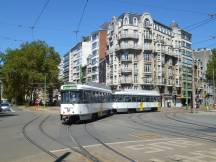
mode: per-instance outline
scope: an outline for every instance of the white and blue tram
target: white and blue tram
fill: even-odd
[[[60,116],[61,120],[65,121],[82,120],[87,120],[95,118],[106,115],[110,113],[112,109],[112,91],[106,87],[103,88],[94,86],[78,84],[66,84],[61,86],[61,97]]]
[[[113,93],[113,107],[114,111],[119,112],[134,112],[151,111],[155,111],[159,108],[161,103],[160,100],[160,96],[159,92],[152,90],[125,90],[123,91],[117,91]]]

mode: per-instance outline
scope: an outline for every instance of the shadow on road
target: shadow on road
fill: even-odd
[[[18,114],[13,113],[9,112],[11,113],[7,112],[0,112],[0,118],[12,117],[13,116],[18,116]]]

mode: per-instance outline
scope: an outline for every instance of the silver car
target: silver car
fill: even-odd
[[[1,103],[1,110],[4,111],[11,111],[11,105],[8,103]]]

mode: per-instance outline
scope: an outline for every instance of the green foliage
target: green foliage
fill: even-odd
[[[43,87],[44,80],[46,74],[47,88],[51,89],[59,83],[58,78],[58,65],[60,62],[60,58],[59,53],[55,52],[54,48],[48,46],[45,42],[41,41],[35,41],[30,43],[28,42],[22,44],[20,48],[13,50],[9,49],[2,55],[2,59],[4,63],[2,69],[2,79],[4,86],[4,95],[9,99],[14,99],[17,104],[22,104],[27,97],[32,98],[32,96],[38,88]]]
[[[206,76],[208,80],[213,80],[213,73],[214,71],[214,76],[216,81],[216,49],[213,49],[212,52],[212,56],[207,65],[207,69]]]

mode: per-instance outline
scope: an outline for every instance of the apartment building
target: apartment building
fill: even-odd
[[[104,82],[104,72],[105,70],[103,65],[102,67],[104,68],[99,68],[100,64],[101,64],[101,60],[104,60],[106,52],[106,41],[107,31],[105,30],[98,30],[98,31],[91,33],[89,36],[85,37],[70,50],[64,57],[64,81],[66,82],[81,83],[91,82],[95,82],[99,83],[100,80]],[[102,79],[100,79],[101,75]]]
[[[162,106],[173,106],[176,101],[178,102],[183,101],[186,96],[188,99],[191,92],[191,79],[192,63],[191,40],[191,34],[179,28],[176,23],[172,23],[171,27],[163,24],[153,19],[149,13],[140,14],[130,13],[124,13],[118,17],[113,17],[107,33],[107,58],[108,58],[106,66],[106,83],[111,86],[113,90],[124,89],[143,89],[149,90],[154,89],[160,92],[162,96]],[[183,87],[184,83],[187,86]]]
[[[59,75],[58,76],[59,80],[63,80],[64,74],[64,57],[61,57],[61,61],[58,67],[59,71]]]
[[[107,30],[99,30],[90,34],[92,35],[88,36],[90,37],[91,51],[87,59],[87,82],[94,82],[99,83],[101,79],[100,80],[100,76],[103,77],[104,71],[106,69],[100,68],[99,67],[102,59],[103,60],[105,58],[106,50],[106,42]]]
[[[63,78],[64,82],[68,82],[79,83],[83,82],[83,79],[85,79],[83,73],[83,71],[87,65],[87,58],[91,51],[91,46],[89,37],[84,37],[81,42],[77,43],[68,53],[64,55],[64,76]]]
[[[195,72],[194,76],[195,80],[196,98],[197,103],[202,104],[212,104],[213,102],[213,90],[212,81],[207,81],[206,77],[207,65],[209,60],[211,59],[212,53],[211,49],[207,49],[203,48],[204,49],[198,49],[193,51],[194,67]]]

